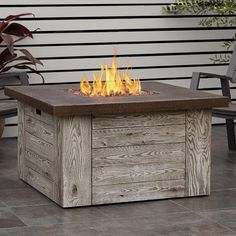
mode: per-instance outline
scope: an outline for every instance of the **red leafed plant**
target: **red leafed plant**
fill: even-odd
[[[14,15],[10,15],[5,18],[0,24],[0,45],[4,45],[0,49],[0,73],[6,72],[14,68],[22,70],[29,70],[34,72],[38,74],[43,78],[41,74],[37,70],[37,64],[43,65],[41,61],[32,56],[32,55],[28,50],[15,48],[15,43],[16,43],[26,38],[33,38],[33,36],[29,29],[23,25],[14,21],[18,20],[21,16],[34,15],[31,13],[24,13],[22,14]]]

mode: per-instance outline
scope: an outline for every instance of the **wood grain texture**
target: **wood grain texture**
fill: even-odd
[[[18,157],[17,155],[18,161],[18,173],[20,178],[24,180],[25,180],[25,176],[24,178],[25,172],[25,148],[26,144],[25,135],[24,118],[25,113],[24,104],[20,102],[18,102]]]
[[[25,115],[25,130],[31,134],[43,140],[52,144],[54,144],[55,140],[54,134],[55,136],[54,127],[34,118],[27,115]]]
[[[211,148],[211,111],[207,110],[194,110],[186,112],[186,192],[185,196],[191,196],[206,195],[210,194],[210,180]]]
[[[185,179],[181,180],[162,181],[150,182],[137,183],[125,184],[116,185],[96,186],[93,187],[93,204],[104,204],[124,202],[137,201],[146,200],[159,199],[179,197],[183,197],[185,188]]]
[[[91,138],[91,116],[81,116],[77,117],[73,116],[73,117],[58,118],[58,144],[57,146],[58,154],[62,156],[60,157],[61,167],[61,187],[62,191],[61,193],[62,201],[61,205],[64,207],[73,207],[78,206],[91,205]]]
[[[52,200],[56,201],[53,194],[53,183],[47,178],[41,175],[37,172],[31,169],[32,168],[25,167],[25,181],[42,193],[51,199],[54,199]]]
[[[38,120],[42,121],[42,122],[52,126],[54,125],[54,117],[51,115],[39,109],[34,108],[36,107],[30,107],[32,106],[25,105],[25,110],[26,114],[27,114],[32,117]]]
[[[92,163],[93,167],[104,166],[108,166],[112,165],[112,166],[128,164],[132,164],[155,163],[173,163],[171,162],[177,163],[185,161],[185,143],[172,143],[170,144],[144,145],[131,146],[121,147],[104,148],[92,149]]]
[[[101,167],[93,168],[93,186],[102,185],[106,185],[119,184],[130,183],[149,182],[153,181],[172,180],[185,179],[185,162],[181,163],[167,163],[163,164],[157,163],[153,163],[137,165],[129,165],[117,166]]]
[[[159,113],[143,113],[133,114],[111,115],[105,115],[95,116],[92,121],[92,125],[93,129],[115,128],[120,127],[126,127],[149,126],[165,125],[176,124],[184,124],[185,122],[185,113],[183,112],[161,112]]]
[[[1,138],[4,130],[5,124],[5,119],[0,119],[0,138]]]
[[[56,153],[55,146],[33,135],[27,132],[25,132],[25,147],[29,150],[31,150],[40,156],[44,157],[49,160],[54,162]]]
[[[138,127],[110,129],[94,130],[92,132],[92,148],[111,147],[141,145],[149,144],[168,143],[185,142],[185,125],[179,125],[160,126],[148,127]]]
[[[25,181],[54,201],[59,204],[60,202],[60,193],[59,184],[60,184],[58,176],[60,176],[61,172],[59,166],[56,166],[56,160],[58,159],[56,155],[56,144],[55,135],[56,127],[54,123],[51,123],[55,120],[51,115],[42,113],[37,114],[36,109],[33,108],[26,105],[24,119],[25,143],[24,158],[25,156],[24,166],[26,170],[27,178],[25,178]]]
[[[25,165],[29,167],[42,175],[50,179],[51,180],[55,180],[56,171],[54,167],[54,163],[50,161],[46,158],[37,154],[34,152],[30,150],[26,149],[25,152]]]

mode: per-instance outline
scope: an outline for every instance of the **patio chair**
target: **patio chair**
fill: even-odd
[[[234,119],[236,119],[236,104],[232,103],[231,100],[231,94],[230,89],[229,82],[236,83],[236,44],[233,51],[233,52],[228,69],[226,75],[222,75],[209,73],[199,72],[193,72],[190,88],[194,90],[200,89],[199,88],[200,79],[209,78],[216,78],[220,79],[221,87],[222,91],[222,95],[230,97],[229,98],[229,106],[224,108],[214,108],[212,112],[213,117],[225,118],[226,120],[226,124],[228,143],[228,148],[231,150],[236,150],[235,130],[234,127]]]
[[[5,118],[7,118],[12,117],[17,115],[17,103],[16,101],[11,99],[5,95],[4,94],[4,87],[6,86],[19,85],[29,85],[28,76],[26,72],[20,72],[16,73],[5,73],[0,75],[0,136],[1,138],[4,129],[5,123]]]

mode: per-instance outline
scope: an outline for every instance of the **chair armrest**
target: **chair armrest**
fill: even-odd
[[[218,78],[222,80],[226,80],[229,81],[230,79],[230,78],[224,75],[210,73],[202,72],[193,72],[192,77],[191,83],[190,85],[190,89],[195,90],[197,90],[199,86],[199,84],[201,76],[203,79],[206,78],[210,77],[211,78]],[[208,76],[207,77],[202,77],[202,76],[202,75],[204,76]]]
[[[202,72],[193,72],[196,73],[200,73],[200,77],[202,75],[212,78],[216,78],[230,80],[230,78],[224,75],[210,73]]]
[[[202,76],[208,76],[206,77],[202,77],[202,79],[207,78],[216,78],[220,79],[222,92],[222,95],[225,96],[229,97],[230,101],[231,99],[230,87],[229,84],[230,78],[226,76],[217,74],[201,72],[193,72],[192,78],[190,86],[190,89],[194,90],[198,90],[201,77]]]

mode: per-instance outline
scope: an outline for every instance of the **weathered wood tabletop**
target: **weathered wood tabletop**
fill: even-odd
[[[78,96],[68,92],[68,89],[73,88],[79,88],[79,84],[53,85],[31,86],[10,86],[5,88],[5,94],[22,102],[53,115],[58,116],[100,114],[138,113],[141,112],[151,112],[173,110],[204,109],[210,109],[213,107],[223,107],[228,106],[228,98],[226,97],[220,96],[198,91],[193,91],[189,89],[156,82],[143,82],[141,87],[145,90],[155,92],[151,95],[128,96],[112,97],[92,97]]]

